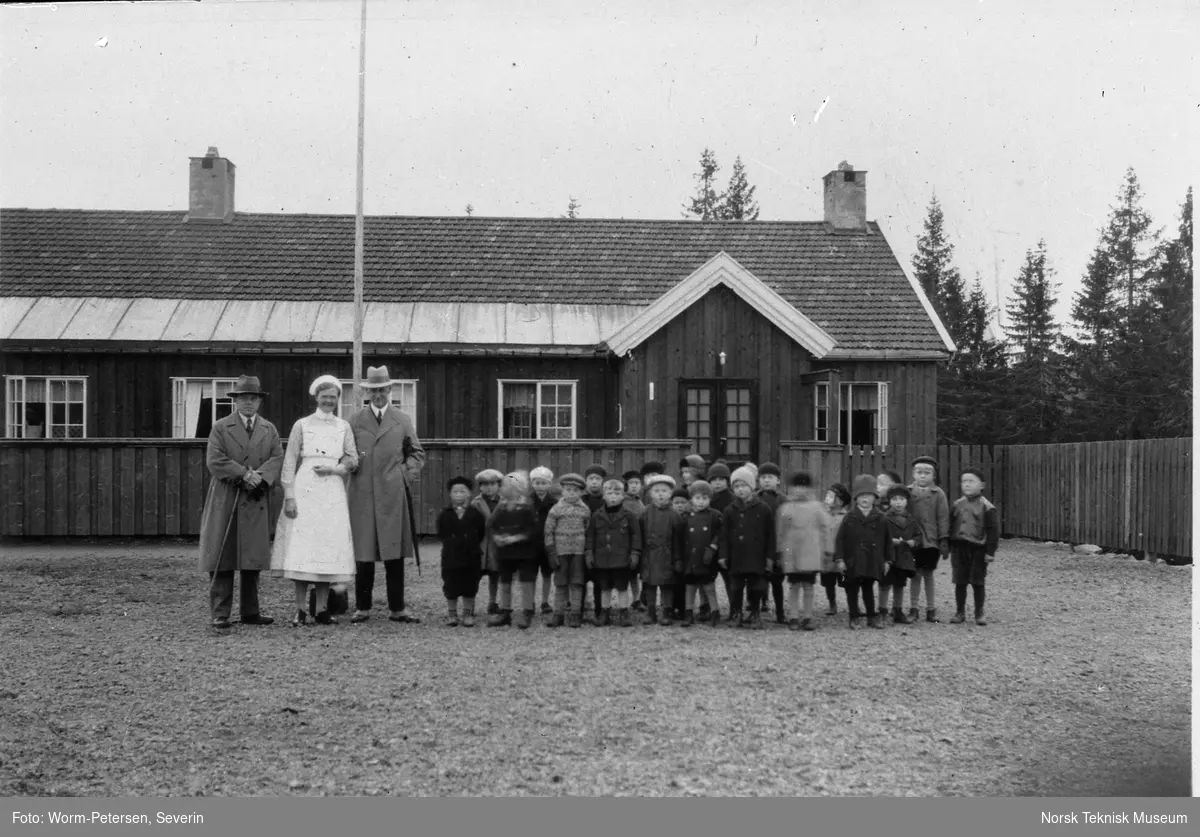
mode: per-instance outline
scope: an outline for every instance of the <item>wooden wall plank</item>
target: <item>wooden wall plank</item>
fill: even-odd
[[[69,453],[66,448],[54,447],[49,452],[47,467],[47,534],[58,536],[66,536],[70,534],[70,462]]]
[[[27,482],[25,512],[25,529],[27,534],[41,536],[49,534],[46,517],[46,507],[49,488],[47,475],[46,452],[45,448],[31,448],[27,459],[26,476]]]
[[[159,461],[160,449],[151,447],[139,449],[140,463],[138,474],[141,490],[141,497],[139,534],[165,534],[165,528],[160,517],[159,495],[161,490]]]
[[[3,489],[3,501],[0,505],[0,521],[4,521],[0,535],[9,536],[20,536],[26,534],[25,517],[25,510],[28,480],[26,475],[27,459],[23,450],[16,447],[6,447],[0,450],[0,485]]]
[[[70,508],[70,519],[69,534],[73,536],[87,536],[91,534],[91,506],[93,478],[92,448],[79,447],[66,450],[71,460],[71,474],[69,504]]]
[[[131,447],[121,447],[116,452],[115,462],[117,491],[116,502],[117,535],[130,536],[138,534],[138,518],[136,511],[137,478],[135,449]]]

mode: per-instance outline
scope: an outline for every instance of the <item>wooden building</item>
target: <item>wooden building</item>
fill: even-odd
[[[844,445],[933,444],[936,440],[936,365],[954,349],[944,329],[876,224],[866,220],[865,173],[844,164],[825,177],[825,218],[809,222],[727,222],[492,218],[368,217],[365,222],[365,362],[386,365],[400,383],[392,397],[415,417],[419,435],[429,439],[686,439],[706,458],[778,460],[785,439]],[[307,384],[322,372],[350,378],[354,220],[351,216],[238,213],[233,209],[234,165],[214,150],[190,161],[189,212],[0,209],[0,365],[6,438],[196,438],[232,406],[223,394],[239,373],[257,374],[270,394],[263,411],[285,434],[293,421],[312,410]]]

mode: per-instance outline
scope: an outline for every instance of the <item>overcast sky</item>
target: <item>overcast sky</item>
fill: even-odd
[[[1151,215],[1172,235],[1195,165],[1198,89],[1195,57],[1200,4],[1184,2],[735,2],[558,2],[369,0],[367,55],[365,210],[368,214],[461,215],[470,202],[478,215],[547,217],[563,214],[572,195],[586,217],[679,219],[704,147],[715,150],[725,180],[735,156],[743,157],[765,220],[820,220],[822,176],[844,159],[868,173],[868,216],[883,223],[902,261],[909,262],[932,193],[942,202],[964,276],[981,275],[990,295],[1006,294],[1026,250],[1044,236],[1062,286],[1062,318],[1128,165],[1138,171]],[[0,206],[186,210],[188,158],[215,146],[237,165],[238,211],[350,213],[354,211],[359,1],[206,0],[193,2],[0,7]]]

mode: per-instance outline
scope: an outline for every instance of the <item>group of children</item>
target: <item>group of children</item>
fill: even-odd
[[[695,454],[681,461],[679,483],[656,461],[612,479],[600,464],[558,478],[545,466],[504,475],[493,469],[449,480],[449,505],[438,518],[447,625],[474,626],[476,597],[483,577],[488,578],[488,626],[513,625],[529,629],[537,611],[537,579],[542,575],[541,610],[547,627],[581,627],[587,613],[596,625],[634,626],[634,611],[645,612],[645,624],[721,624],[715,579],[722,578],[729,603],[728,622],[761,630],[769,592],[774,600],[776,621],[794,630],[815,630],[813,602],[818,577],[828,599],[827,617],[838,614],[838,588],[845,589],[850,627],[884,628],[888,611],[896,624],[907,624],[918,619],[921,588],[925,589],[926,621],[938,622],[933,574],[941,558],[950,557],[956,601],[955,623],[965,622],[967,586],[974,588],[975,624],[984,625],[984,583],[999,542],[998,513],[984,496],[983,473],[968,467],[960,476],[962,496],[951,505],[936,481],[936,460],[922,456],[912,462],[912,483],[906,487],[895,472],[857,476],[851,489],[836,483],[819,500],[809,473],[793,473],[782,493],[779,467],[747,463],[733,470],[720,460],[709,466]],[[903,609],[903,590],[911,578],[910,609]],[[585,608],[588,584],[592,586],[592,609]]]

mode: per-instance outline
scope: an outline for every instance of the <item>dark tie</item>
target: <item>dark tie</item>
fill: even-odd
[[[248,436],[252,435],[253,425],[253,419],[246,419],[245,425]]]
[[[382,418],[382,412],[377,410],[372,409],[374,414],[377,422],[377,424],[381,424]]]

